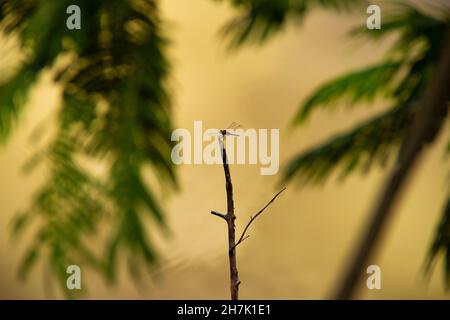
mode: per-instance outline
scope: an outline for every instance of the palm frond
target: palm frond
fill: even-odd
[[[307,13],[316,8],[320,8],[342,12],[348,12],[361,2],[357,0],[229,0],[229,2],[243,13],[226,24],[223,29],[225,35],[230,36],[230,46],[235,48],[248,41],[263,42],[283,28],[289,19],[302,19]]]
[[[23,107],[27,100],[28,92],[36,80],[37,74],[32,69],[25,65],[21,70],[16,73],[13,78],[6,83],[0,85],[0,143],[5,143],[16,123],[19,117]]]
[[[64,37],[70,37],[69,29],[61,27],[65,25],[65,15],[61,14],[69,4],[67,0],[57,2],[24,0],[17,1],[3,0],[0,4],[1,16],[4,18],[0,21],[0,25],[4,32],[18,35],[21,40],[23,51],[27,52],[26,62],[12,78],[0,86],[0,142],[5,142],[19,117],[23,106],[27,100],[27,96],[28,92],[37,79],[40,72],[53,64],[57,56],[64,51],[62,47]]]
[[[93,268],[100,272],[103,263],[101,257],[96,257],[88,244],[87,240],[97,234],[99,222],[105,218],[106,191],[100,182],[86,172],[74,159],[74,153],[77,149],[77,142],[62,132],[55,141],[49,146],[46,159],[50,166],[50,179],[37,193],[31,207],[17,216],[13,224],[13,235],[18,236],[32,223],[38,228],[31,246],[27,249],[19,269],[19,275],[23,280],[32,269],[39,258],[49,263],[54,272],[54,276],[59,280],[64,293],[69,297],[70,293],[63,285],[67,276],[66,269],[69,265],[74,264]]]
[[[413,7],[404,5],[399,12],[387,15],[384,21],[382,30],[369,30],[365,27],[357,29],[359,33],[366,33],[372,37],[383,37],[394,31],[399,33],[400,39],[394,44],[395,50],[390,55],[379,63],[373,66],[341,76],[324,84],[309,97],[302,105],[294,120],[295,124],[301,124],[310,114],[315,109],[321,106],[325,107],[335,103],[338,99],[345,98],[346,106],[351,106],[361,102],[371,102],[377,97],[393,99],[399,104],[413,100],[422,93],[423,86],[432,71],[433,63],[437,58],[439,43],[444,29],[444,23],[425,15]]]
[[[382,29],[369,30],[364,26],[358,26],[350,31],[350,35],[355,36],[363,36],[375,40],[382,39],[393,34],[398,35],[398,40],[394,42],[392,51],[396,51],[407,52],[416,41],[422,40],[435,42],[442,38],[443,26],[446,22],[446,19],[441,20],[429,15],[422,11],[412,4],[404,2],[398,2],[390,6],[387,14],[383,15],[383,25]],[[450,12],[447,12],[447,22],[450,17]]]
[[[303,104],[294,120],[297,124],[305,120],[314,109],[319,106],[328,106],[332,103],[335,104],[337,100],[343,97],[347,97],[348,105],[353,105],[359,102],[371,102],[379,94],[383,92],[386,94],[391,93],[394,82],[395,75],[400,72],[400,68],[403,62],[395,61],[386,61],[381,64],[362,69],[339,77],[323,85],[312,94]]]
[[[397,147],[403,136],[411,117],[412,105],[403,105],[392,109],[360,125],[346,133],[341,134],[334,138],[297,156],[289,162],[283,176],[283,180],[287,181],[297,177],[301,183],[319,183],[324,181],[333,171],[337,167],[342,167],[341,177],[344,177],[359,167],[367,170],[377,160],[381,164],[385,163],[392,150]]]
[[[21,275],[26,275],[38,259],[47,261],[65,291],[65,269],[70,263],[92,268],[111,280],[115,279],[119,257],[128,256],[139,263],[132,268],[149,269],[157,263],[157,254],[151,243],[148,228],[144,227],[149,217],[164,227],[164,214],[154,189],[145,183],[144,167],[150,167],[159,179],[160,185],[176,186],[175,175],[170,157],[171,143],[168,139],[172,130],[171,107],[166,79],[169,68],[164,52],[167,42],[160,32],[160,19],[156,2],[149,0],[103,1],[77,0],[83,14],[83,29],[71,32],[65,28],[65,8],[74,1],[37,1],[22,15],[20,7],[26,0],[17,2],[5,0],[9,5],[6,15],[20,18],[10,27],[11,31],[19,34],[25,50],[31,52],[27,65],[31,65],[30,74],[35,77],[45,68],[51,66],[59,55],[70,52],[74,58],[69,64],[61,67],[55,79],[62,87],[63,99],[58,118],[58,131],[54,140],[37,158],[49,168],[49,178],[38,192],[30,207],[16,219],[13,229],[18,235],[31,225],[39,226],[39,231],[22,264]],[[26,87],[13,78],[5,84],[10,91],[0,91],[11,100],[18,94],[25,98]],[[1,100],[1,120],[9,125],[2,126],[6,137],[10,127],[8,120],[14,114]],[[108,169],[105,175],[99,176],[84,166],[79,159],[104,166]],[[94,254],[92,244],[95,240],[107,248],[106,254]],[[98,228],[101,224],[107,226],[106,242],[98,238]]]
[[[369,102],[382,93],[397,106],[390,111],[368,123],[358,126],[353,130],[330,141],[321,146],[301,154],[291,162],[286,172],[285,179],[289,179],[295,175],[297,170],[302,172],[298,175],[308,181],[313,180],[321,181],[327,177],[334,167],[346,163],[344,172],[350,172],[361,163],[361,155],[365,154],[369,159],[375,158],[371,150],[377,150],[381,145],[389,146],[397,143],[404,133],[407,118],[402,111],[415,103],[423,92],[433,70],[440,45],[434,34],[424,33],[418,33],[417,38],[409,38],[409,48],[415,47],[418,42],[427,43],[418,50],[404,50],[397,56],[395,60],[387,59],[372,67],[351,73],[329,82],[316,91],[303,105],[295,119],[295,123],[299,124],[319,106],[330,106],[340,98],[347,98],[347,106],[364,101]],[[445,29],[445,24],[441,23],[439,34]],[[386,151],[397,151],[392,148],[387,148]],[[403,24],[401,28],[408,28]],[[368,160],[370,164],[372,160]]]

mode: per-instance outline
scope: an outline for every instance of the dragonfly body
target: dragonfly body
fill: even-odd
[[[232,122],[227,129],[224,129],[220,130],[220,134],[221,132],[222,136],[224,136],[228,135],[239,136],[238,134],[232,133],[228,130],[233,130],[233,131],[239,128],[241,128],[241,125],[240,125],[235,122]]]

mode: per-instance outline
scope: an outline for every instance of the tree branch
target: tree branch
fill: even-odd
[[[238,300],[238,296],[239,286],[241,282],[239,279],[237,266],[236,251],[234,250],[235,244],[235,221],[236,217],[234,213],[233,187],[232,182],[224,140],[226,136],[226,130],[221,130],[222,137],[221,144],[222,158],[225,180],[225,186],[227,198],[227,215],[212,213],[215,215],[224,218],[227,223],[228,235],[228,247],[230,278],[230,286],[231,300]]]
[[[251,236],[249,235],[247,235],[247,236],[243,238],[244,239],[238,241],[230,250],[230,251],[235,249],[237,246],[238,245]]]
[[[282,192],[286,190],[286,187],[285,187],[277,193],[260,211],[258,211],[256,215],[252,217],[244,229],[241,235],[241,236],[237,242],[230,251],[231,250],[238,246],[241,243],[250,236],[245,237],[245,235],[248,229],[252,223],[268,206],[275,201],[275,200]]]
[[[229,252],[228,250],[230,277],[230,288],[231,300],[238,300],[239,287],[240,283],[237,266],[236,252],[235,248],[246,239],[250,236],[244,236],[250,225],[286,188],[284,188],[280,191],[253,217],[247,225],[237,243],[235,241],[236,234],[235,233],[235,223],[236,217],[234,213],[234,209],[233,188],[230,170],[224,141],[227,134],[226,130],[219,130],[223,138],[218,142],[220,142],[222,157],[222,161],[225,179],[225,185],[227,200],[227,213],[223,214],[215,211],[211,211],[212,214],[221,218],[227,222],[228,236],[228,244]]]
[[[217,216],[225,220],[226,222],[226,215],[223,214],[215,211],[213,211],[209,212],[213,215]]]

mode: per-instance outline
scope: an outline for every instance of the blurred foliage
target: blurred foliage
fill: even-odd
[[[445,262],[444,266],[445,270],[445,282],[447,290],[450,290],[450,250],[448,249],[450,246],[450,195],[444,208],[443,215],[440,222],[436,232],[435,238],[431,247],[429,253],[426,266],[426,272],[430,271],[433,264],[436,260],[437,255],[443,250],[445,257]]]
[[[362,37],[374,41],[382,40],[391,35],[397,37],[392,47],[378,63],[349,73],[327,82],[312,93],[301,106],[294,120],[294,125],[302,125],[315,110],[340,105],[352,107],[362,103],[372,103],[378,98],[382,98],[389,102],[389,107],[382,113],[357,125],[348,131],[338,134],[330,139],[299,154],[290,161],[284,172],[284,182],[295,179],[304,184],[312,184],[323,183],[334,171],[339,170],[341,178],[358,169],[367,172],[375,162],[384,166],[390,156],[396,155],[402,142],[408,138],[408,127],[411,122],[421,96],[429,82],[434,71],[445,30],[450,27],[450,16],[449,7],[435,8],[427,13],[408,3],[399,1],[382,10],[382,28],[378,30],[368,30],[365,25],[350,31],[352,37]],[[347,12],[368,5],[362,1],[354,1],[314,0],[310,1],[294,0],[265,1],[261,0],[228,0],[235,6],[242,9],[243,13],[228,24],[225,30],[231,35],[231,46],[237,47],[245,43],[263,42],[280,30],[288,21],[302,18],[313,9],[317,7],[343,12]],[[428,269],[441,251],[445,256],[446,285],[450,288],[450,204],[447,204],[429,254]]]
[[[381,62],[376,65],[353,72],[330,81],[314,92],[302,105],[295,119],[296,124],[302,124],[315,109],[328,106],[332,103],[338,104],[338,99],[346,99],[343,104],[347,106],[353,106],[358,103],[373,103],[376,98],[381,97],[391,102],[391,107],[381,114],[375,117],[356,129],[339,135],[323,145],[320,149],[313,152],[306,152],[300,155],[290,163],[286,172],[286,180],[296,175],[300,177],[308,172],[309,163],[313,163],[318,170],[317,175],[325,179],[335,168],[341,164],[348,169],[348,162],[352,170],[362,166],[364,169],[376,159],[385,159],[387,154],[379,150],[387,151],[398,146],[403,139],[412,114],[429,80],[436,62],[446,22],[439,21],[427,16],[423,16],[413,7],[405,6],[403,14],[388,16],[384,14],[382,30],[357,29],[353,33],[361,34],[362,32],[369,37],[379,38],[395,30],[391,28],[385,29],[385,25],[396,25],[399,37],[387,55]],[[413,38],[410,29],[414,29],[418,38]],[[328,158],[331,153],[332,161]],[[410,20],[403,18],[409,16]]]
[[[164,52],[167,42],[161,33],[161,21],[156,0],[0,0],[0,30],[7,35],[18,37],[24,57],[20,66],[10,78],[0,84],[0,140],[4,144],[19,120],[30,90],[43,70],[52,68],[61,56],[71,57],[55,77],[55,82],[62,87],[62,104],[58,112],[57,134],[45,149],[38,152],[29,162],[28,169],[45,163],[49,171],[48,179],[36,195],[29,209],[17,215],[13,225],[15,237],[30,229],[35,231],[35,237],[23,259],[19,273],[21,277],[26,277],[38,259],[43,260],[65,289],[66,268],[70,263],[93,268],[112,281],[117,278],[117,268],[120,257],[124,257],[131,274],[137,278],[142,271],[155,266],[158,260],[144,223],[149,217],[164,227],[164,217],[154,190],[144,182],[143,170],[150,166],[161,186],[176,187],[176,180],[170,159],[171,107],[166,81],[169,68]],[[337,78],[318,88],[301,107],[293,123],[300,126],[318,108],[330,107],[339,101],[349,106],[357,106],[360,102],[371,103],[380,96],[390,102],[385,112],[298,155],[286,167],[285,180],[298,179],[304,183],[322,183],[339,167],[344,177],[357,169],[368,170],[375,163],[384,164],[390,155],[395,154],[401,141],[408,138],[406,129],[435,65],[443,31],[449,24],[446,14],[444,19],[428,15],[412,6],[399,5],[387,14],[383,11],[382,30],[368,30],[364,27],[353,30],[352,35],[377,40],[394,33],[398,38],[392,49],[380,62]],[[278,33],[290,21],[302,21],[314,8],[345,12],[360,9],[365,12],[366,2],[358,0],[228,0],[241,14],[224,26],[224,31],[230,38],[230,45],[236,48],[248,42],[262,43]],[[430,264],[441,250],[446,253],[446,274],[450,276],[450,213],[447,205],[430,254]],[[73,31],[66,29],[66,7],[75,4],[80,6],[82,14],[82,30]],[[100,163],[108,168],[105,174],[96,173],[86,163]],[[95,253],[90,244],[94,241],[104,245],[104,250]]]
[[[331,9],[340,12],[348,12],[358,6],[363,9],[363,3],[359,0],[228,0],[232,5],[240,10],[241,14],[226,24],[223,30],[225,34],[231,37],[230,46],[234,48],[238,47],[244,43],[249,41],[258,42],[263,42],[282,29],[288,20],[292,19],[300,21],[305,17],[307,13],[316,8]],[[214,0],[217,1],[225,1],[223,0]]]
[[[144,169],[151,168],[161,186],[177,186],[170,156],[171,107],[166,80],[169,68],[164,52],[167,42],[161,33],[161,21],[156,3],[150,0],[57,0],[0,0],[0,27],[5,34],[18,37],[25,57],[13,76],[0,85],[0,137],[2,142],[6,141],[19,118],[29,91],[42,71],[54,67],[56,60],[63,55],[71,57],[58,71],[54,81],[62,87],[62,105],[58,111],[58,128],[55,137],[44,150],[40,151],[30,161],[29,168],[45,163],[49,169],[48,178],[36,195],[30,208],[17,216],[14,225],[14,234],[18,237],[26,228],[37,231],[33,241],[24,257],[19,274],[25,278],[39,257],[59,280],[61,287],[65,291],[66,267],[71,264],[93,268],[112,281],[116,279],[119,260],[126,260],[131,274],[135,276],[155,265],[157,256],[149,238],[149,232],[144,223],[149,218],[164,226],[163,214],[154,190],[144,182]],[[66,29],[66,7],[77,4],[82,11],[82,29],[73,31]],[[86,163],[100,163],[108,168],[105,174],[95,173]],[[104,246],[103,252],[94,252],[90,244],[95,241]]]

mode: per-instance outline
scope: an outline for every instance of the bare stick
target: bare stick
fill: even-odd
[[[221,218],[225,220],[226,220],[226,216],[225,214],[221,214],[221,213],[215,211],[211,211],[211,215],[212,214]]]
[[[235,222],[233,193],[233,188],[231,178],[225,146],[224,139],[225,141],[226,132],[225,130],[221,130],[222,139],[221,144],[222,159],[226,185],[227,203],[227,214],[222,214],[215,211],[211,211],[210,213],[223,219],[227,222],[228,232],[229,259],[230,281],[230,286],[231,300],[238,300],[238,292],[240,283],[237,266],[235,246]]]
[[[220,132],[222,136],[221,145],[222,159],[226,185],[227,203],[227,213],[223,214],[215,211],[211,211],[211,214],[221,218],[227,222],[228,232],[228,245],[229,249],[228,253],[229,257],[230,281],[230,291],[232,300],[238,300],[238,296],[239,286],[241,282],[239,279],[237,265],[236,252],[235,248],[246,239],[250,236],[244,236],[250,225],[286,188],[284,188],[275,195],[253,218],[252,216],[250,221],[245,228],[237,243],[235,241],[235,221],[236,217],[234,213],[233,189],[230,171],[225,146],[225,137],[227,134],[226,130],[221,130]]]

